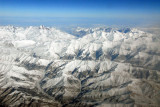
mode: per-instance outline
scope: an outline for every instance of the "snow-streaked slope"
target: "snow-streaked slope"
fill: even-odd
[[[0,101],[1,105],[20,106],[45,106],[47,105],[52,107],[57,106],[98,106],[102,107],[109,106],[158,106],[160,101],[160,57],[160,40],[159,36],[144,32],[134,28],[119,29],[105,28],[96,28],[92,29],[78,28],[74,31],[82,33],[79,38],[51,27],[46,27],[42,26],[38,27],[27,27],[1,26],[0,29],[0,92]]]

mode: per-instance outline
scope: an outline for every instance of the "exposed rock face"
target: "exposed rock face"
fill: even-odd
[[[63,32],[54,28],[42,27],[27,27],[27,28],[8,26],[2,26],[0,29],[0,105],[7,106],[38,106],[61,107],[61,106],[68,107],[72,107],[97,106],[101,107],[116,106],[120,107],[129,106],[159,106],[160,104],[160,37],[158,36],[135,29],[121,29],[117,30],[109,28],[82,29],[78,28],[78,32],[83,32],[84,35],[79,38]]]

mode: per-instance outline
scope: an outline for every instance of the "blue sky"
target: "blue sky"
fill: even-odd
[[[64,24],[97,24],[120,25],[124,24],[128,25],[137,24],[142,23],[140,24],[158,23],[160,20],[160,0],[0,0],[0,25],[9,25],[7,24],[14,25],[40,25],[42,24],[51,26],[55,24],[63,25]]]

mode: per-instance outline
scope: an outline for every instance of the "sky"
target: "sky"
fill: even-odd
[[[0,25],[20,25],[24,26],[35,25],[44,25],[48,26],[59,25],[63,26],[66,25],[73,25],[77,24],[82,25],[91,25],[95,24],[100,25],[98,24],[111,25],[136,25],[159,24],[160,20],[160,0],[0,0]]]

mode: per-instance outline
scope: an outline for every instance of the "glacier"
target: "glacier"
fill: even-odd
[[[36,26],[25,27],[5,26],[0,26],[0,105],[5,106],[28,106],[65,107],[90,107],[94,106],[101,107],[142,107],[147,106],[156,107],[160,105],[160,35],[150,33],[134,28],[121,28],[123,29],[102,27],[92,28],[77,28],[71,33],[65,32],[54,27]]]

